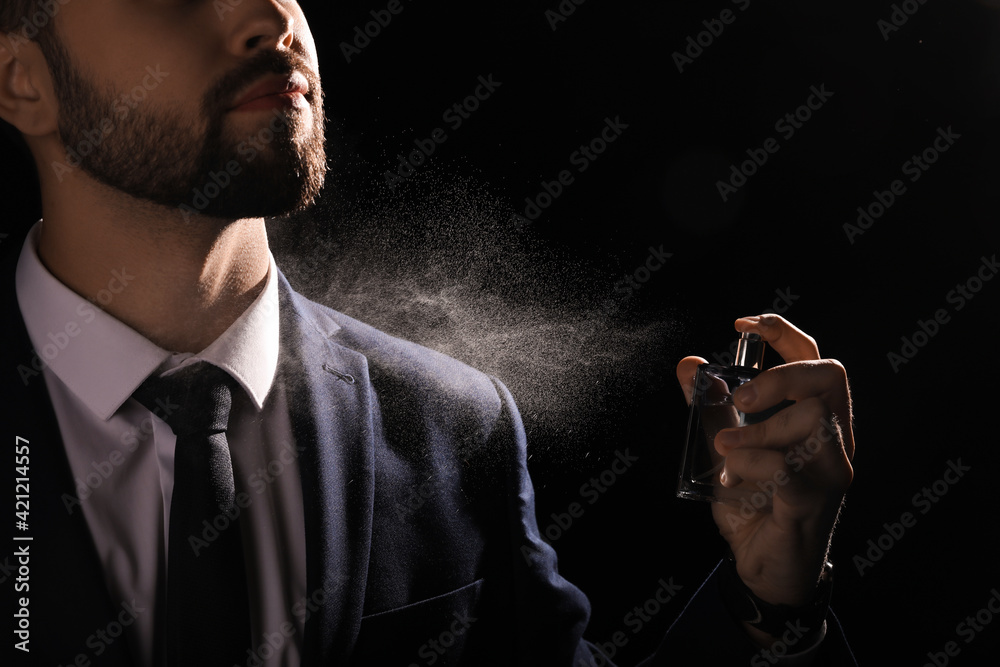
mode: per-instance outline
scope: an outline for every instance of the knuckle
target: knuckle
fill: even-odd
[[[770,326],[781,324],[788,324],[788,321],[783,317],[775,313],[768,313],[760,316],[760,319],[765,325]]]
[[[825,479],[825,485],[834,496],[841,497],[852,484],[854,477],[854,470],[850,463],[845,460],[841,465],[828,469]]]
[[[820,360],[819,364],[823,371],[824,372],[839,383],[842,382],[846,385],[847,379],[847,371],[843,364],[837,359],[828,358]]]
[[[765,463],[765,454],[762,450],[756,449],[751,450],[746,450],[745,457],[745,462],[746,468],[752,470],[760,466]]]
[[[846,378],[846,369],[844,365],[838,359],[832,358],[828,358],[824,360],[828,363],[827,364],[836,369],[838,373],[843,374]]]
[[[797,418],[796,411],[786,409],[778,411],[771,420],[767,420],[762,424],[766,424],[770,421],[776,429],[783,430],[788,429],[792,424],[793,418]]]
[[[852,484],[854,477],[854,469],[850,462],[846,461],[845,462],[838,480],[842,489],[847,489]]]
[[[812,396],[799,401],[801,411],[810,423],[816,423],[824,421],[829,421],[832,415],[832,411],[820,397]]]
[[[762,436],[761,424],[748,424],[743,426],[738,427],[739,431],[741,447],[751,446],[751,443],[757,443]]]

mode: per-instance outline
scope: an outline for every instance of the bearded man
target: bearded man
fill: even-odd
[[[30,489],[30,519],[12,539],[19,562],[30,564],[30,589],[5,582],[16,610],[30,609],[30,622],[15,624],[19,660],[43,665],[538,665],[543,667],[610,664],[584,637],[590,606],[584,595],[558,574],[555,553],[538,535],[523,429],[512,397],[498,380],[425,348],[396,339],[296,294],[273,262],[263,220],[307,209],[321,193],[326,173],[323,94],[313,39],[301,7],[292,0],[219,2],[102,0],[45,2],[7,0],[0,12],[0,117],[21,136],[37,168],[43,215],[4,264],[4,294],[13,332],[4,348],[4,416]],[[724,431],[714,444],[726,457],[727,484],[785,477],[769,510],[734,523],[735,509],[718,506],[714,515],[733,552],[700,589],[647,664],[735,664],[756,659],[794,664],[854,664],[829,603],[828,545],[852,473],[851,399],[843,366],[820,358],[816,342],[780,317],[765,316],[738,320],[736,327],[762,335],[789,363],[762,374],[735,396],[739,409],[755,412],[788,399],[796,404],[759,424]],[[792,466],[785,452],[816,441],[804,466]],[[688,357],[677,369],[688,392],[699,358]],[[416,487],[426,501],[406,514],[395,509]]]

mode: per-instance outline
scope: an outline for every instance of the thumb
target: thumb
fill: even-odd
[[[678,364],[676,368],[676,373],[678,381],[684,393],[686,401],[690,405],[693,397],[696,371],[698,367],[702,364],[708,363],[706,359],[695,356],[689,356],[682,359]]]

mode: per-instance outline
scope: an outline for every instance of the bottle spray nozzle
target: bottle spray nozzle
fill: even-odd
[[[758,370],[763,370],[763,366],[764,352],[766,344],[759,334],[753,333],[742,332],[737,344],[737,349],[733,363],[733,367],[740,367]]]

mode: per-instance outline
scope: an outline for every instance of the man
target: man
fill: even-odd
[[[301,210],[317,198],[325,176],[323,104],[314,43],[298,3],[261,0],[219,3],[101,1],[59,3],[33,42],[19,30],[36,3],[24,0],[2,4],[0,46],[0,117],[21,134],[38,168],[43,214],[7,265],[5,292],[14,330],[5,352],[4,419],[16,442],[17,474],[30,482],[30,504],[14,537],[14,558],[30,569],[30,583],[8,580],[20,662],[34,664],[417,665],[608,665],[583,638],[590,603],[556,571],[555,553],[538,536],[521,420],[503,384],[446,357],[389,336],[298,296],[273,264],[262,219]],[[853,473],[850,399],[844,368],[819,356],[816,342],[778,316],[738,319],[736,328],[761,334],[789,363],[763,374],[736,394],[737,407],[752,413],[790,398],[795,404],[763,423],[722,432],[714,444],[726,457],[726,483],[780,481],[770,511],[739,514],[739,508],[717,504],[713,514],[733,552],[692,600],[648,664],[725,664],[782,658],[788,664],[854,664],[835,619],[827,610],[830,576],[824,567],[834,522]],[[677,375],[689,395],[698,357],[685,358]],[[417,487],[424,503],[401,513],[397,502]],[[786,453],[808,444],[808,455],[792,461]]]

